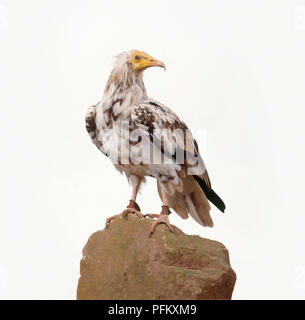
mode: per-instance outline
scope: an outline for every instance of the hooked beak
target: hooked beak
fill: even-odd
[[[164,69],[166,72],[166,67],[164,63],[163,62],[153,58],[151,59],[150,60],[150,65],[147,67],[160,67]]]
[[[158,60],[146,53],[141,51],[133,51],[130,60],[130,64],[131,68],[140,74],[141,72],[150,67],[160,67],[166,70],[165,64],[162,61]]]
[[[148,54],[143,52],[140,56],[140,60],[136,63],[136,68],[139,70],[144,70],[150,67],[160,67],[166,70],[165,64],[161,61],[156,59]]]

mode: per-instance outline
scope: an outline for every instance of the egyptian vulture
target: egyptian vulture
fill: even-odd
[[[148,97],[143,81],[142,75],[144,70],[150,67],[161,67],[165,69],[164,63],[141,51],[133,50],[122,53],[116,57],[115,63],[105,88],[102,100],[89,108],[86,114],[86,129],[93,142],[104,155],[108,156],[118,171],[125,174],[132,187],[131,199],[126,209],[121,213],[108,218],[106,222],[106,227],[114,219],[119,216],[125,217],[129,213],[135,214],[140,218],[147,217],[155,219],[151,227],[150,236],[154,231],[158,223],[165,223],[172,232],[168,216],[171,208],[184,220],[190,215],[200,224],[204,226],[213,227],[213,222],[211,218],[209,201],[224,213],[225,204],[212,189],[208,173],[199,152],[197,143],[185,124],[172,110],[160,103]],[[146,175],[157,179],[157,189],[162,202],[162,209],[160,214],[153,214],[143,215],[136,201],[137,195],[140,185],[144,183]]]

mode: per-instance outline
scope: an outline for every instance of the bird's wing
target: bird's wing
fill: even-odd
[[[85,120],[86,125],[86,129],[92,141],[103,154],[107,155],[103,148],[102,142],[99,140],[98,139],[98,130],[96,124],[96,109],[97,105],[92,105],[94,106],[89,107],[86,113]]]
[[[150,99],[143,103],[134,106],[131,113],[131,117],[136,127],[147,131],[149,134],[150,141],[157,145],[163,155],[175,159],[179,158],[179,164],[181,164],[180,160],[184,161],[183,163],[189,171],[189,174],[198,176],[204,183],[208,189],[211,189],[211,183],[204,163],[199,153],[198,146],[190,131],[184,122],[180,120],[176,114],[169,108],[154,100]]]
[[[85,120],[86,125],[86,129],[92,140],[94,140],[96,137],[96,121],[95,123],[96,117],[96,105],[94,105],[89,107],[86,113]]]
[[[200,155],[197,143],[188,129],[184,122],[180,120],[176,114],[170,109],[155,100],[150,99],[132,108],[131,117],[135,125],[148,133],[149,138],[152,143],[158,147],[158,148],[164,156],[177,160],[180,155],[184,155],[182,160],[187,169],[187,174],[193,176],[206,196],[217,208],[223,212],[225,211],[225,205],[221,198],[216,194],[212,188],[209,176],[203,160]],[[163,132],[160,139],[159,131]],[[178,164],[181,163],[179,158]]]

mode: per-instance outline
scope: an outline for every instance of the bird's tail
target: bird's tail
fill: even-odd
[[[213,223],[212,219],[210,215],[210,205],[206,196],[197,182],[192,176],[186,176],[183,180],[183,188],[182,192],[177,192],[173,195],[168,195],[169,208],[171,208],[185,220],[190,214],[194,220],[200,224],[204,226],[213,227]],[[158,189],[161,200],[162,199],[160,191],[160,187],[158,182]]]
[[[214,190],[207,186],[204,180],[203,180],[199,177],[195,175],[194,174],[194,179],[195,179],[206,196],[208,200],[212,202],[221,212],[225,212],[226,207],[225,204],[221,198],[216,194]]]

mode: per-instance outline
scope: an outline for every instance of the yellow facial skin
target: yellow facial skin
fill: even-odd
[[[161,61],[158,60],[143,52],[137,50],[132,53],[130,61],[130,65],[132,69],[139,72],[143,71],[147,68],[152,67],[160,67],[164,68],[165,71],[166,69],[165,64]]]

